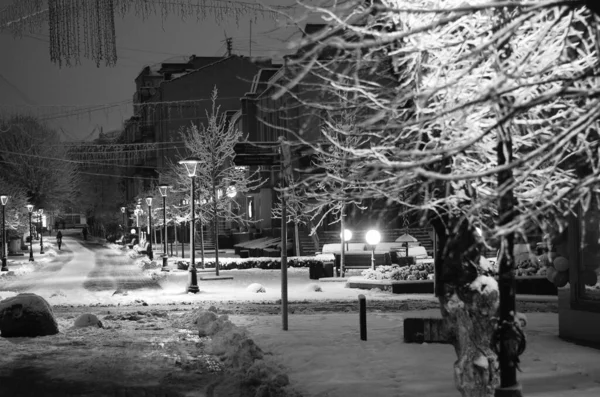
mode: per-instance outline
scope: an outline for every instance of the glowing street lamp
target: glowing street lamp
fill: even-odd
[[[158,187],[163,200],[163,254],[163,258],[162,271],[168,271],[167,264],[167,251],[166,247],[167,241],[166,242],[167,234],[166,209],[166,199],[169,186],[165,184],[163,184]]]
[[[148,242],[148,256],[150,260],[153,260],[152,236],[152,201],[153,197],[149,195],[146,199],[146,202],[148,206],[148,213],[149,211],[148,217],[149,221],[148,222],[148,231],[149,237]]]
[[[381,237],[380,233],[376,230],[369,230],[366,235],[366,243],[372,246],[371,265],[371,269],[375,271],[375,256],[374,254],[375,250],[375,246],[381,241]]]
[[[340,237],[342,241],[342,243],[345,243],[346,245],[346,250],[348,250],[348,242],[352,239],[353,235],[351,230],[347,229],[343,229],[345,230],[341,233],[340,232]]]
[[[199,158],[193,157],[185,159],[178,162],[185,166],[188,175],[191,179],[191,197],[190,202],[192,219],[190,223],[191,235],[190,243],[191,253],[189,272],[189,280],[187,290],[189,292],[195,293],[199,292],[199,288],[197,284],[197,273],[195,261],[194,233],[195,213],[195,201],[194,197],[195,191],[195,178],[197,166],[201,161]]]
[[[44,254],[43,241],[43,223],[42,219],[43,215],[43,208],[40,208],[38,211],[40,227],[40,254]]]
[[[8,271],[7,265],[6,240],[6,236],[5,213],[5,208],[9,197],[6,195],[0,195],[0,199],[2,206],[2,245],[3,243],[2,250],[2,260],[1,271]]]
[[[29,247],[29,260],[30,262],[34,261],[33,251],[32,246],[33,239],[32,226],[32,214],[34,206],[30,204],[26,206],[28,210],[29,216],[29,232],[30,236]]]

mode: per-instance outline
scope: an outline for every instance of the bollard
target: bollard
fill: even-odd
[[[171,241],[170,246],[170,255],[172,258],[173,254],[173,244]]]
[[[366,299],[364,295],[360,294],[358,297],[359,301],[359,314],[360,332],[360,336],[361,340],[366,341],[367,339],[367,335],[366,312]]]

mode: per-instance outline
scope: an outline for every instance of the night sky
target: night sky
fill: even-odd
[[[1,114],[6,114],[7,109],[44,114],[43,119],[55,127],[63,129],[65,140],[89,140],[97,137],[100,127],[107,131],[120,128],[124,120],[132,115],[131,100],[135,90],[134,79],[145,65],[157,63],[180,55],[217,56],[226,54],[225,35],[233,38],[234,54],[249,55],[250,18],[244,18],[237,27],[234,20],[225,25],[219,25],[210,19],[198,23],[194,17],[184,22],[175,15],[163,22],[160,17],[152,17],[144,20],[132,14],[124,18],[117,16],[116,22],[118,61],[116,67],[97,66],[91,60],[82,59],[82,65],[60,68],[50,61],[47,23],[38,33],[14,39],[9,32],[0,32],[0,104]],[[278,22],[272,19],[259,18],[252,26],[252,56],[274,56],[286,47],[284,41],[291,33],[289,28],[278,28]],[[91,113],[85,108],[77,109],[78,116],[56,116],[66,110],[47,106],[92,106],[100,108]],[[280,5],[292,2],[289,0],[269,0],[274,4]],[[0,8],[10,4],[12,0],[0,0]],[[285,18],[281,17],[279,25],[286,24]]]

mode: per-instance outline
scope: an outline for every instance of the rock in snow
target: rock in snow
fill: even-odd
[[[53,335],[59,332],[56,320],[55,320],[52,309],[48,302],[42,297],[32,293],[23,293],[16,296],[0,301],[0,335],[3,337],[29,337]]]
[[[98,318],[98,317],[93,314],[86,313],[81,315],[77,317],[74,323],[74,327],[79,328],[92,326],[96,326],[100,328],[104,328],[101,322]]]
[[[249,291],[257,293],[265,293],[266,291],[266,290],[263,285],[262,285],[258,283],[253,283],[248,286],[247,289]]]

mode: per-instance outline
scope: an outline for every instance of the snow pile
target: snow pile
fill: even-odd
[[[494,292],[498,292],[498,284],[496,280],[492,277],[487,276],[483,275],[480,275],[471,283],[470,288],[473,290],[478,291],[482,294],[490,294]]]
[[[297,394],[289,388],[289,377],[278,364],[271,360],[267,359],[263,352],[248,335],[246,330],[233,324],[227,315],[218,316],[215,309],[211,307],[210,311],[199,310],[195,312],[196,318],[195,322],[200,337],[210,337],[207,348],[208,352],[218,357],[232,377],[240,380],[241,384],[252,391],[256,397],[263,396],[287,396]]]
[[[251,283],[247,288],[247,290],[256,293],[265,293],[266,291],[265,287],[259,283]]]
[[[35,268],[34,262],[30,262],[26,261],[10,261],[7,266],[8,266],[9,270],[8,272],[0,272],[0,280],[3,276],[8,278],[21,276],[34,272]]]
[[[150,260],[148,257],[144,256],[144,257],[140,258],[135,261],[135,264],[144,271],[145,271],[153,269],[159,269],[162,267],[162,263],[158,263],[160,262],[154,260]]]

